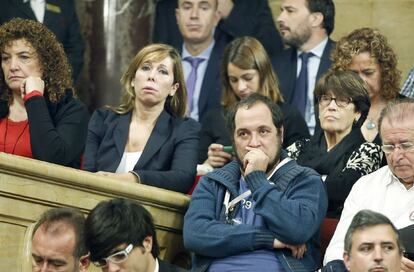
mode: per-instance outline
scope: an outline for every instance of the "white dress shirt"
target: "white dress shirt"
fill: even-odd
[[[34,13],[37,20],[38,21],[43,24],[45,12],[46,6],[46,1],[44,0],[30,0],[30,4],[31,7]],[[27,3],[29,0],[23,0],[23,3]]]
[[[388,217],[398,230],[414,223],[414,217],[409,215],[414,212],[414,186],[407,190],[405,186],[394,176],[388,166],[384,166],[371,174],[361,177],[354,185],[345,202],[343,211],[335,232],[326,251],[324,259],[324,265],[330,261],[338,259],[343,259],[344,243],[345,235],[354,216],[359,211],[365,209],[369,209],[383,214]]]

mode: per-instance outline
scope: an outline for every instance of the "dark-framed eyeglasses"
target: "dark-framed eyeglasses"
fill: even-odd
[[[396,150],[398,147],[401,151],[406,152],[408,152],[413,150],[414,144],[413,142],[402,142],[404,143],[394,144],[385,144],[381,146],[382,151],[386,154],[390,154]]]
[[[110,256],[101,259],[97,261],[93,262],[96,267],[105,267],[109,264],[107,263],[110,262],[117,264],[121,263],[127,260],[129,254],[132,250],[134,246],[131,244],[129,244],[125,249],[110,255]]]
[[[334,100],[337,106],[343,108],[347,106],[352,102],[352,98],[346,97],[334,97],[327,95],[322,95],[318,97],[318,101],[320,105],[325,107],[329,105],[330,104],[332,100]]]

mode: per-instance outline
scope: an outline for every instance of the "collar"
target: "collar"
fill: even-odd
[[[388,172],[389,178],[385,179],[385,186],[388,187],[392,185],[392,184],[396,184],[396,185],[401,187],[402,188],[407,191],[413,190],[414,186],[409,189],[406,188],[394,174],[388,166]]]
[[[310,52],[311,52],[316,56],[319,58],[321,58],[323,54],[325,48],[328,42],[328,37],[324,38],[319,44],[309,51]],[[301,51],[297,51],[297,55],[299,58],[299,55],[303,52]]]
[[[213,48],[215,44],[214,38],[212,42],[202,53],[196,56],[192,56],[188,51],[186,48],[184,43],[183,42],[182,51],[182,59],[184,59],[186,57],[198,57],[204,59],[209,59],[210,56],[212,52]]]

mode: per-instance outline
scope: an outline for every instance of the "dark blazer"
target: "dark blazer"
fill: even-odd
[[[83,65],[84,43],[81,33],[75,6],[75,1],[71,0],[47,0],[45,14],[43,23],[56,35],[58,40],[62,43],[72,68],[73,79],[76,79],[80,73]],[[37,20],[30,6],[30,0],[23,4],[23,0],[4,0],[1,2],[0,17],[0,24],[16,17],[27,19]]]
[[[279,86],[285,100],[285,102],[291,104],[293,97],[293,93],[295,89],[296,78],[297,72],[297,50],[293,48],[288,48],[281,53],[272,58],[272,64],[274,68],[278,78],[279,82]],[[335,42],[329,39],[323,53],[320,64],[317,74],[317,80],[331,67],[332,63],[330,57],[331,52],[335,47]]]
[[[189,271],[182,268],[171,264],[158,258],[159,268],[159,272],[182,272]]]
[[[212,109],[220,108],[221,94],[220,68],[221,64],[221,60],[223,53],[225,45],[221,40],[216,41],[210,56],[205,73],[201,87],[200,92],[198,104],[199,116],[200,121],[208,111]]]
[[[25,105],[28,116],[30,136],[30,141],[32,150],[33,158],[39,160],[76,168],[80,168],[80,161],[85,145],[89,115],[85,105],[77,99],[74,99],[71,90],[67,90],[64,96],[56,103],[49,102],[47,95],[43,97],[39,96],[32,97],[25,102]],[[8,105],[6,101],[0,101],[0,118],[7,118],[9,110]]]
[[[215,40],[223,40],[226,44],[237,37],[246,36],[251,36],[256,38],[263,44],[269,55],[275,55],[283,50],[283,43],[274,23],[271,11],[267,0],[234,0],[234,7],[232,11],[225,20],[221,20],[215,31]],[[153,42],[159,42],[169,44],[178,48],[182,45],[183,39],[176,22],[175,11],[177,7],[177,0],[159,0],[156,5],[154,27],[153,38]]]
[[[145,184],[180,192],[187,193],[193,183],[196,172],[197,158],[197,149],[199,141],[199,137],[200,125],[195,121],[191,119],[174,118],[164,110],[160,115],[151,134],[140,158],[134,168],[134,171],[140,176],[142,184]],[[131,113],[120,115],[109,109],[98,109],[93,115],[89,123],[85,155],[84,169],[93,172],[100,171],[115,172],[122,158],[128,138]]]

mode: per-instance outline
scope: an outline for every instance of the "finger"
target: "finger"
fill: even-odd
[[[223,145],[215,143],[211,143],[213,144],[210,144],[209,148],[209,152],[211,149],[212,151],[215,150],[223,150]]]

